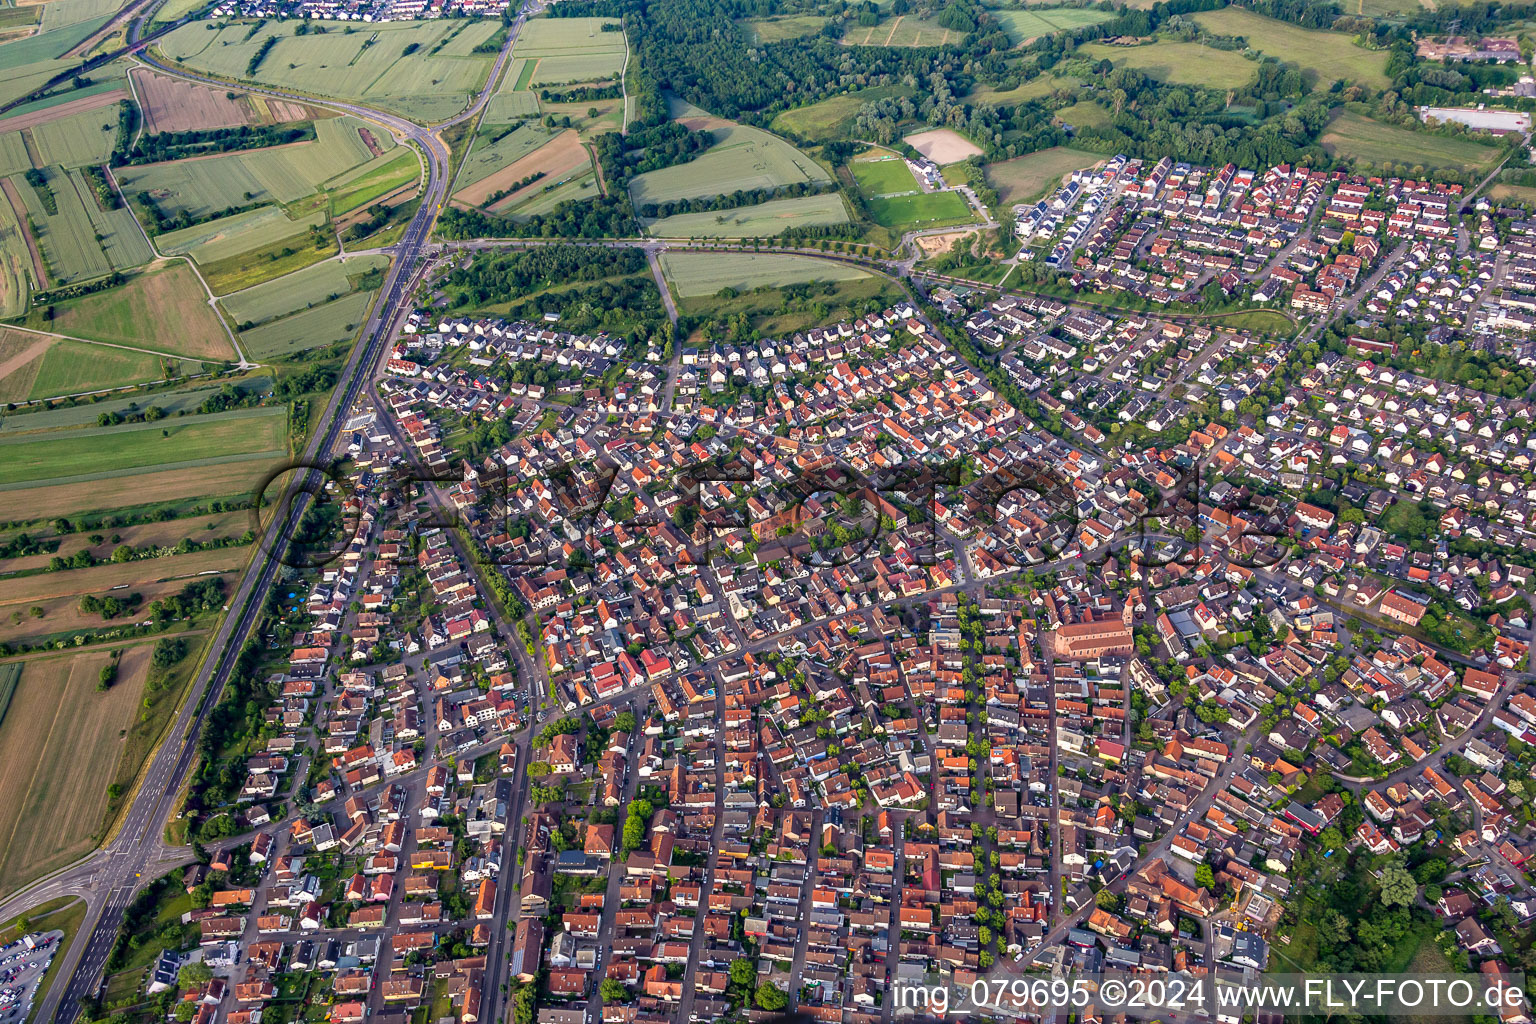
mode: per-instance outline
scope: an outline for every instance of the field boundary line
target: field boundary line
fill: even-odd
[[[136,352],[164,358],[183,359],[201,363],[218,361],[210,359],[204,359],[183,354],[143,348],[123,344],[80,337],[13,324],[6,324],[4,328],[69,341]]]

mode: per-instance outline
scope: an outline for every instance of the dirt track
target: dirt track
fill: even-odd
[[[0,120],[0,133],[30,128],[74,114],[104,107],[127,98],[127,94],[122,88],[73,100],[44,109],[18,115]]]

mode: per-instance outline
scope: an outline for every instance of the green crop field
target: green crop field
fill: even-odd
[[[123,5],[122,0],[49,0],[43,7],[40,30],[47,32],[85,22],[90,22],[104,18],[116,13]]]
[[[329,260],[254,287],[222,297],[219,301],[237,323],[258,325],[323,304],[353,291],[352,278],[388,266],[389,258],[383,255],[370,255]]]
[[[1105,158],[1101,155],[1065,147],[1054,147],[1021,157],[987,165],[985,171],[987,181],[998,192],[1004,203],[1013,204],[1032,201],[1056,186],[1067,173],[1096,164]]]
[[[784,140],[762,130],[740,125],[731,125],[713,130],[715,142],[703,155],[688,163],[641,174],[632,179],[630,187],[633,200],[639,204],[716,195],[743,189],[765,188],[805,181],[827,182],[831,178],[822,167]]]
[[[1016,45],[1038,37],[1096,24],[1110,19],[1112,13],[1092,8],[1042,7],[1031,7],[1023,10],[1006,9],[994,10],[992,13]]]
[[[745,23],[744,27],[747,41],[753,45],[759,45],[811,36],[820,31],[827,21],[826,17],[815,15],[790,15],[772,18],[756,20]]]
[[[842,197],[834,193],[790,199],[774,200],[759,205],[742,207],[725,211],[679,214],[649,223],[648,233],[658,237],[710,237],[731,238],[773,236],[791,227],[816,226],[846,223],[849,219]]]
[[[409,150],[401,152],[391,150],[334,183],[330,198],[332,215],[337,216],[365,207],[382,197],[419,180],[421,175],[421,164],[417,154]]]
[[[0,437],[0,484],[12,484],[107,471],[115,471],[233,455],[283,452],[286,446],[286,407],[264,407],[256,409],[115,427],[82,429],[68,432],[67,436],[40,438],[28,436]]]
[[[905,86],[880,86],[837,95],[814,103],[784,111],[775,117],[771,125],[774,131],[804,139],[817,141],[845,137],[852,126],[860,108],[866,103],[893,96],[911,96],[915,91]]]
[[[617,77],[623,67],[627,43],[623,31],[603,31],[603,25],[617,25],[614,19],[592,17],[550,18],[533,18],[524,25],[512,52],[515,59],[528,62],[519,66],[515,79],[509,70],[508,81],[514,89],[575,82],[588,82]]]
[[[268,38],[278,40],[256,69],[253,81],[319,96],[364,103],[424,122],[446,119],[463,110],[483,83],[493,60],[492,55],[474,55],[467,52],[496,34],[501,25],[490,19],[446,19],[358,24],[267,22],[251,38],[249,22],[235,21],[221,25],[199,21],[181,27],[159,41],[159,47],[168,57],[189,67],[229,79],[246,79],[249,63]]]
[[[492,96],[486,106],[483,120],[486,125],[507,124],[538,116],[540,112],[540,101],[535,93],[527,91],[514,91],[504,88]]]
[[[83,58],[64,58],[63,55],[102,27],[108,19],[103,16],[52,29],[0,44],[0,103],[9,103],[38,88],[55,75],[68,72],[83,63]]]
[[[1075,52],[1093,60],[1108,59],[1117,67],[1127,67],[1139,70],[1158,80],[1174,84],[1195,85],[1224,90],[1238,88],[1253,80],[1256,74],[1256,65],[1237,52],[1215,49],[1193,42],[1160,40],[1150,44],[1126,47],[1097,43],[1083,45]]]
[[[944,28],[935,22],[924,20],[911,15],[902,15],[894,17],[887,17],[874,26],[849,25],[841,39],[845,45],[860,46],[927,47],[954,44],[958,44],[963,37],[963,33]]]
[[[27,152],[25,139],[21,131],[11,131],[0,135],[0,175],[7,176],[24,172],[31,168],[31,159]]]
[[[560,181],[544,185],[514,201],[509,198],[489,207],[493,212],[519,220],[551,212],[560,202],[590,198],[599,194],[596,172],[589,168]]]
[[[49,214],[37,192],[19,174],[9,180],[22,197],[51,272],[58,283],[71,283],[142,265],[153,257],[129,210],[102,211],[79,172],[50,167],[43,171],[55,199],[57,214]]]
[[[298,220],[290,220],[284,210],[276,205],[264,207],[160,235],[156,238],[158,249],[169,255],[189,255],[201,265],[235,256],[303,234],[309,228],[324,223],[324,213],[316,212]]]
[[[454,184],[455,189],[463,188],[480,181],[533,152],[556,137],[560,130],[547,128],[537,124],[525,124],[508,133],[503,129],[493,132],[483,130],[476,138],[470,151],[464,160]],[[499,140],[490,141],[499,134]]]
[[[855,179],[866,196],[874,196],[919,191],[919,184],[903,158],[890,154],[882,153],[876,156],[857,159],[851,162],[850,167]]]
[[[35,273],[23,228],[15,216],[9,202],[0,198],[0,316],[16,316],[25,312],[31,292],[37,283],[34,279]]]
[[[1335,80],[1346,79],[1377,89],[1385,89],[1392,84],[1385,70],[1389,55],[1386,50],[1372,51],[1355,45],[1350,36],[1342,33],[1309,29],[1233,7],[1196,14],[1194,19],[1208,30],[1219,34],[1244,37],[1249,46],[1282,61],[1298,65],[1314,88],[1323,89]]]
[[[394,145],[387,132],[375,126],[371,128],[353,117],[322,120],[316,123],[317,137],[313,142],[232,153],[203,158],[121,168],[116,172],[124,192],[133,197],[145,191],[164,214],[173,216],[185,212],[197,218],[254,202],[288,203],[311,194],[324,185],[375,159],[359,132],[366,128],[379,146],[387,151]]]
[[[60,302],[55,306],[52,326],[62,334],[134,346],[200,359],[234,359],[234,353],[222,322],[208,304],[207,294],[194,273],[183,261],[173,261],[136,274],[119,287]]]
[[[877,224],[900,232],[930,228],[954,226],[973,223],[974,217],[964,198],[957,192],[948,191],[932,193],[870,199],[868,203],[872,217]]]
[[[1331,156],[1370,163],[1377,166],[1392,162],[1404,167],[1447,168],[1483,172],[1491,168],[1503,153],[1499,148],[1463,138],[1438,136],[1409,130],[1379,122],[1346,109],[1331,121],[1320,138],[1322,146]]]
[[[778,287],[805,282],[854,280],[870,277],[865,271],[844,264],[802,256],[783,254],[716,253],[669,253],[661,255],[663,269],[673,291],[681,298],[713,296],[726,287],[744,293],[759,287]]]
[[[166,359],[145,353],[66,340],[55,340],[48,347],[37,368],[27,398],[33,400],[157,381],[167,378]],[[197,372],[201,364],[194,363],[184,368],[179,360],[170,360],[172,372]]]
[[[361,326],[367,314],[375,292],[352,292],[339,299],[267,323],[241,335],[242,345],[252,359],[269,360],[283,357],[299,351],[325,346],[350,339]]]
[[[110,157],[115,138],[118,111],[115,105],[70,115],[43,123],[31,129],[42,163],[71,167],[103,163]]]

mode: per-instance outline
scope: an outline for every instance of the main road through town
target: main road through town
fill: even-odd
[[[105,964],[129,903],[137,892],[169,868],[193,860],[188,848],[168,846],[163,840],[164,828],[195,761],[199,736],[279,575],[280,559],[322,475],[314,470],[299,469],[287,474],[286,493],[262,533],[257,555],[230,600],[224,621],[176,719],[147,768],[114,837],[93,854],[37,882],[0,903],[1,920],[63,896],[83,897],[88,907],[82,934],[65,954],[58,978],[40,1006],[39,1020],[69,1023],[79,1015],[82,1000],[100,989]],[[482,92],[466,110],[453,119],[427,127],[376,110],[240,83],[243,90],[344,111],[389,130],[402,142],[415,144],[424,156],[425,176],[421,205],[394,248],[395,255],[371,317],[343,371],[318,429],[298,462],[301,466],[321,464],[331,453],[344,424],[386,354],[391,333],[409,309],[408,303],[435,221],[447,198],[452,167],[442,130],[478,116],[497,84],[529,10],[523,9],[513,21]],[[138,59],[169,75],[224,87],[232,84],[167,65],[153,54],[140,50]],[[145,13],[130,25],[129,49],[138,49]]]

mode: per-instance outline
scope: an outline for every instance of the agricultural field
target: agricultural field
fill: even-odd
[[[1109,20],[1112,13],[1092,8],[1048,7],[1031,7],[1023,9],[1001,9],[991,12],[1017,46],[1039,37],[1096,24]]]
[[[104,15],[75,23],[63,25],[0,44],[0,104],[12,102],[37,89],[54,76],[69,71],[83,63],[83,58],[64,56],[100,29],[110,17]]]
[[[17,690],[0,724],[0,892],[9,892],[84,855],[94,847],[108,804],[107,781],[115,776],[125,745],[120,737],[134,722],[154,645],[141,644],[124,649],[114,685],[103,693],[96,690],[99,672],[113,656],[107,651],[78,652],[24,662]]]
[[[251,358],[262,361],[282,358],[297,352],[326,346],[351,339],[365,321],[374,295],[372,291],[351,292],[342,297],[267,323],[242,333],[242,344]]]
[[[1096,127],[1110,123],[1113,118],[1112,112],[1097,101],[1088,100],[1076,102],[1055,112],[1055,117],[1063,123],[1071,125],[1075,128]]]
[[[160,251],[169,255],[187,255],[202,265],[233,257],[304,234],[311,228],[324,224],[324,212],[315,212],[293,221],[280,206],[271,205],[159,235],[155,241]]]
[[[111,154],[115,138],[117,121],[117,108],[113,107],[84,111],[46,121],[30,129],[32,137],[42,164],[75,167],[105,162]]]
[[[716,142],[692,162],[641,174],[631,180],[630,188],[633,201],[638,205],[722,194],[742,189],[769,188],[803,181],[820,182],[831,181],[830,177],[822,167],[783,139],[756,128],[733,124],[727,127],[713,129]]]
[[[17,355],[19,366],[0,383],[0,394],[8,401],[28,401],[154,382],[179,374],[201,372],[201,363],[167,358],[139,351],[7,331],[6,342],[19,337],[26,347]]]
[[[617,20],[597,17],[549,18],[532,18],[523,26],[513,50],[513,59],[527,63],[518,65],[516,78],[509,69],[508,78],[517,89],[570,83],[589,82],[616,78],[623,68],[627,47],[624,32],[615,30],[604,31],[604,26],[618,26]]]
[[[1324,89],[1335,80],[1350,80],[1375,89],[1385,89],[1392,83],[1385,69],[1389,55],[1386,50],[1372,51],[1355,45],[1350,36],[1336,32],[1309,29],[1233,7],[1196,14],[1194,19],[1209,31],[1224,35],[1243,37],[1251,47],[1265,54],[1298,66],[1314,89]]]
[[[208,296],[192,270],[182,261],[170,261],[132,276],[123,286],[58,303],[54,308],[53,328],[62,334],[129,345],[200,359],[232,359],[236,357],[224,325],[208,303]]]
[[[430,21],[394,21],[363,25],[270,21],[252,35],[250,23],[235,21],[221,25],[202,21],[188,23],[160,40],[158,49],[169,58],[190,68],[230,80],[251,80],[312,95],[365,103],[424,123],[446,119],[466,108],[488,75],[494,54],[472,54],[474,47],[493,38],[502,27],[493,19],[446,19]],[[278,40],[251,74],[249,65],[269,38]]]
[[[415,152],[403,149],[391,151],[398,154],[386,160],[384,156],[377,158],[347,177],[335,181],[330,190],[330,213],[337,217],[365,208],[385,198],[416,194],[421,176],[421,161]]]
[[[902,15],[892,18],[887,18],[872,26],[850,25],[845,31],[841,41],[846,45],[857,46],[912,47],[929,47],[959,43],[964,34],[943,27],[934,22],[928,21],[909,15]]]
[[[164,410],[168,416],[191,415],[226,383],[248,393],[264,393],[271,390],[274,381],[270,371],[256,370],[215,380],[187,380],[171,388],[158,390],[149,395],[131,391],[86,403],[54,405],[51,409],[38,405],[10,410],[0,422],[0,435],[12,436],[96,425],[101,412],[113,412],[126,416],[152,404]]]
[[[40,282],[39,268],[34,267],[28,236],[17,218],[7,197],[0,194],[0,316],[17,316],[25,312],[32,291]]]
[[[1500,201],[1521,203],[1532,206],[1536,206],[1536,187],[1505,184],[1496,184],[1490,188],[1488,194],[1491,199]]]
[[[90,475],[92,479],[113,481],[109,490],[79,486],[82,481],[44,482],[26,486],[0,487],[0,522],[45,521],[52,518],[143,504],[207,498],[248,497],[256,485],[270,472],[275,456],[271,453],[247,453],[226,458],[215,458],[171,469],[153,467],[136,470],[109,470]]]
[[[752,45],[762,45],[810,36],[818,33],[827,22],[827,18],[816,15],[789,15],[746,22],[743,26],[747,40]]]
[[[166,216],[185,214],[198,218],[256,203],[289,203],[309,195],[391,151],[395,145],[388,133],[350,117],[317,121],[315,141],[200,158],[120,168],[116,173],[124,193],[132,197],[147,192],[151,201]]]
[[[875,155],[861,157],[851,162],[849,167],[857,183],[867,197],[920,191],[920,186],[903,158],[878,150]]]
[[[0,485],[20,484],[116,474],[124,470],[151,467],[163,468],[234,456],[262,454],[275,458],[286,454],[286,407],[260,408],[156,422],[74,430],[56,437],[0,436]]]
[[[987,165],[985,171],[987,183],[998,192],[1004,204],[1031,202],[1059,184],[1062,178],[1073,171],[1092,166],[1105,158],[1101,155],[1065,147],[1055,147],[1020,157]]]
[[[536,123],[527,123],[510,130],[504,127],[482,129],[476,136],[469,152],[463,161],[454,184],[459,190],[464,190],[523,158],[551,141],[560,133]],[[478,205],[479,199],[465,199],[473,205]]]
[[[762,204],[715,212],[685,213],[650,222],[647,228],[649,234],[659,237],[678,238],[706,237],[733,238],[774,236],[791,227],[820,226],[847,223],[850,218],[841,196],[836,193],[790,199],[772,200]]]
[[[518,220],[549,213],[562,202],[591,198],[601,194],[596,172],[589,164],[583,169],[578,169],[563,176],[541,180],[514,194],[487,206],[491,212]]]
[[[1129,67],[1139,70],[1160,81],[1173,84],[1195,85],[1222,90],[1239,88],[1253,80],[1257,72],[1256,65],[1237,52],[1210,48],[1195,42],[1183,42],[1163,39],[1149,44],[1127,47],[1098,43],[1085,44],[1075,52],[1094,61],[1108,59],[1117,67]]]
[[[17,192],[37,233],[37,240],[55,283],[66,284],[103,276],[114,270],[125,270],[148,263],[154,256],[130,211],[124,208],[104,212],[79,171],[50,167],[43,171],[58,212],[50,215],[37,191],[19,175],[6,179],[6,189]]]
[[[595,175],[588,150],[582,145],[576,132],[566,129],[550,140],[511,162],[496,169],[455,193],[455,200],[474,206],[489,204],[488,208],[498,213],[518,208],[538,197],[559,189],[563,184],[585,178],[592,179],[595,190]],[[542,177],[513,191],[513,187],[537,173],[542,173]],[[492,198],[499,193],[506,193],[498,199]]]
[[[143,118],[144,130],[147,134],[208,129],[304,120],[320,113],[300,104],[268,97],[257,98],[245,93],[236,93],[156,73],[145,68],[133,68],[130,73]]]
[[[1407,167],[1448,168],[1481,173],[1492,168],[1502,154],[1502,149],[1465,138],[1440,136],[1417,132],[1376,121],[1350,110],[1344,110],[1330,122],[1319,140],[1330,156],[1365,162],[1379,166],[1390,162]]]
[[[106,562],[119,545],[125,545],[142,550],[170,550],[183,539],[198,541],[213,541],[239,538],[252,528],[250,510],[238,510],[114,528],[109,535],[83,533],[54,534],[59,543],[57,551],[0,560],[0,571],[10,573],[41,569],[56,555],[67,559],[80,552],[87,552],[99,562]],[[145,567],[145,575],[160,575],[158,567],[168,563],[157,560]],[[92,536],[101,537],[101,543],[92,543]],[[35,540],[40,534],[30,531]]]
[[[913,90],[903,85],[874,87],[838,95],[810,104],[785,111],[776,116],[771,125],[773,131],[802,139],[819,141],[846,137],[863,104],[894,96],[912,96]]]
[[[873,198],[868,201],[871,215],[877,224],[898,232],[952,226],[973,223],[974,217],[968,203],[959,192],[945,191],[892,197]]]
[[[778,287],[805,282],[854,280],[870,277],[865,271],[844,264],[802,256],[782,254],[718,253],[669,253],[661,255],[663,270],[673,292],[683,299],[717,295],[725,287],[738,292],[747,292],[760,287]]]
[[[366,255],[330,260],[254,287],[222,297],[219,301],[237,323],[258,325],[317,306],[341,297],[355,289],[355,279],[369,272],[382,270],[389,264],[389,257],[382,255]]]

